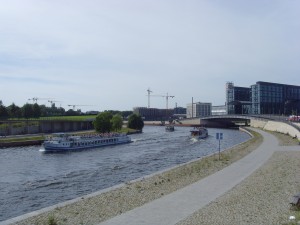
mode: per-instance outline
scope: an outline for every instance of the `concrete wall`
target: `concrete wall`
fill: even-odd
[[[250,126],[263,129],[268,131],[272,131],[290,135],[292,137],[297,137],[297,138],[300,142],[300,131],[286,123],[273,121],[267,121],[255,120],[251,119],[251,121]]]
[[[251,119],[250,124],[251,127],[260,128],[262,128],[263,129],[267,123],[267,121],[257,120]]]

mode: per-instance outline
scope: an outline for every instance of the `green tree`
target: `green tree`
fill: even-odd
[[[29,119],[27,118],[32,118],[33,116],[33,109],[32,104],[25,103],[27,104],[23,105],[22,110],[22,115],[23,117]]]
[[[111,131],[112,127],[111,120],[113,116],[112,115],[110,112],[101,112],[103,113],[99,113],[95,119],[95,121],[93,123],[95,130],[102,133],[109,132]]]
[[[111,120],[112,128],[114,131],[118,131],[122,128],[123,122],[122,116],[119,114],[115,114],[112,118]]]
[[[144,124],[143,120],[141,116],[136,114],[131,114],[128,118],[128,128],[140,130],[142,130],[144,126]]]
[[[20,118],[22,115],[21,108],[17,106],[13,103],[11,105],[7,107],[8,113],[10,118]]]
[[[41,115],[41,110],[40,106],[36,103],[34,105],[33,103],[32,109],[33,113],[33,117],[35,118],[39,118]]]
[[[0,101],[0,118],[7,118],[8,117],[8,113],[7,109],[3,104],[1,100]]]

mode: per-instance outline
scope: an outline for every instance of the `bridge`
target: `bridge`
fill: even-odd
[[[256,121],[271,121],[282,122],[294,127],[295,128],[300,131],[300,127],[296,125],[296,123],[291,122],[287,120],[288,118],[287,116],[269,115],[270,114],[264,115],[259,115],[255,114],[253,115],[249,114],[245,115],[238,115],[234,114],[236,115],[218,115],[188,119],[182,120],[182,123],[185,124],[196,125],[208,127],[226,128],[237,127],[242,125],[245,126],[250,125],[251,121],[255,120]]]

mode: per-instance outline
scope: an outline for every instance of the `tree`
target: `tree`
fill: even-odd
[[[41,115],[41,110],[40,106],[36,103],[34,105],[33,103],[32,109],[33,113],[33,117],[35,118],[39,118]]]
[[[123,122],[122,116],[119,114],[115,114],[112,118],[111,120],[112,128],[114,131],[118,131],[122,128]]]
[[[22,110],[22,115],[23,117],[28,119],[29,118],[33,117],[33,109],[32,104],[25,103],[27,104],[23,105]]]
[[[142,130],[143,126],[144,128],[144,123],[142,117],[139,115],[135,114],[131,114],[128,119],[128,128],[140,130]]]
[[[93,123],[94,127],[97,132],[105,133],[106,132],[110,132],[112,128],[111,120],[113,116],[112,115],[110,112],[102,112],[97,115],[94,122]]]
[[[17,106],[13,103],[11,105],[7,107],[7,110],[10,118],[20,118],[22,115],[21,108]]]
[[[7,118],[8,116],[8,112],[6,108],[3,104],[1,100],[0,102],[0,118]]]

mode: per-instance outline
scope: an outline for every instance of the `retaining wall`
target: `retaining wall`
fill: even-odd
[[[288,124],[283,122],[269,121],[264,121],[251,119],[250,126],[263,129],[264,130],[277,132],[285,134],[287,134],[292,137],[297,137],[297,138],[300,142],[300,131]]]

